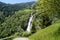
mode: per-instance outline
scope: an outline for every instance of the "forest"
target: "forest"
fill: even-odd
[[[59,5],[60,1],[60,0],[37,0],[35,3],[35,1],[23,3],[9,4],[3,3],[5,2],[0,2],[0,40],[14,40],[12,39],[20,37],[21,39],[21,37],[24,38],[24,37],[29,39],[30,40],[60,40],[60,3]]]

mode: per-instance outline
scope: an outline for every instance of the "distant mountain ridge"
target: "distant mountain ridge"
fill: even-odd
[[[27,9],[31,9],[32,5],[37,2],[33,2],[21,3],[12,4],[8,4],[1,2],[0,3],[0,12],[4,12],[0,15],[2,15],[0,20],[1,22],[0,23],[2,23],[5,19],[5,17],[11,16],[15,14],[16,11],[21,10]],[[2,22],[2,20],[3,20],[3,21]]]
[[[0,11],[4,11],[5,10],[6,11],[8,7],[9,10],[16,11],[25,9],[30,8],[32,4],[36,3],[37,2],[33,2],[21,3],[12,4],[8,4],[1,2],[0,3]]]

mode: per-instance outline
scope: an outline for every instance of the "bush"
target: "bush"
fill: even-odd
[[[26,31],[27,32],[23,32],[22,35],[22,37],[27,37],[31,35],[31,33]]]

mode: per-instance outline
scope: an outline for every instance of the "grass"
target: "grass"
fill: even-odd
[[[36,33],[30,36],[29,39],[32,40],[60,40],[60,23],[56,24],[54,24],[44,29],[40,30]]]

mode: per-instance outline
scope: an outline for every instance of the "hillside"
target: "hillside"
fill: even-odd
[[[37,2],[32,2],[22,3],[12,4],[8,4],[1,2],[0,3],[0,23],[3,23],[6,17],[14,15],[16,11],[21,10],[27,9],[31,9],[32,5],[33,4]]]
[[[7,17],[6,17],[5,21],[1,24],[0,25],[0,31],[1,29],[0,34],[0,38],[8,37],[15,34],[16,33],[18,33],[20,37],[21,36],[23,35],[21,33],[25,31],[26,31],[27,25],[28,25],[28,21],[30,16],[30,13],[34,10],[30,10],[26,9],[26,10],[17,11],[15,14],[10,17],[11,16]]]
[[[60,23],[56,24],[54,24],[46,28],[41,30],[29,37],[30,40],[60,40]]]
[[[35,3],[37,2],[32,2],[22,3],[12,4],[8,4],[1,2],[0,3],[0,39],[3,38],[5,38],[13,35],[17,33],[18,33],[17,36],[19,33],[19,36],[22,36],[22,32],[25,32],[26,30],[29,18],[32,11],[31,8],[34,3]]]
[[[1,2],[0,3],[0,11],[16,11],[26,9],[31,8],[31,5],[35,3],[37,2],[32,2],[22,3],[12,4],[8,4]]]
[[[12,40],[19,37],[19,38],[23,38],[21,39],[25,40],[23,39],[24,37],[28,39],[29,38],[31,40],[60,40],[60,0],[52,0],[54,1],[50,0],[37,0],[37,2],[33,2],[32,0],[32,2],[22,3],[11,4],[7,4],[2,2],[0,2],[0,39],[3,40]]]

